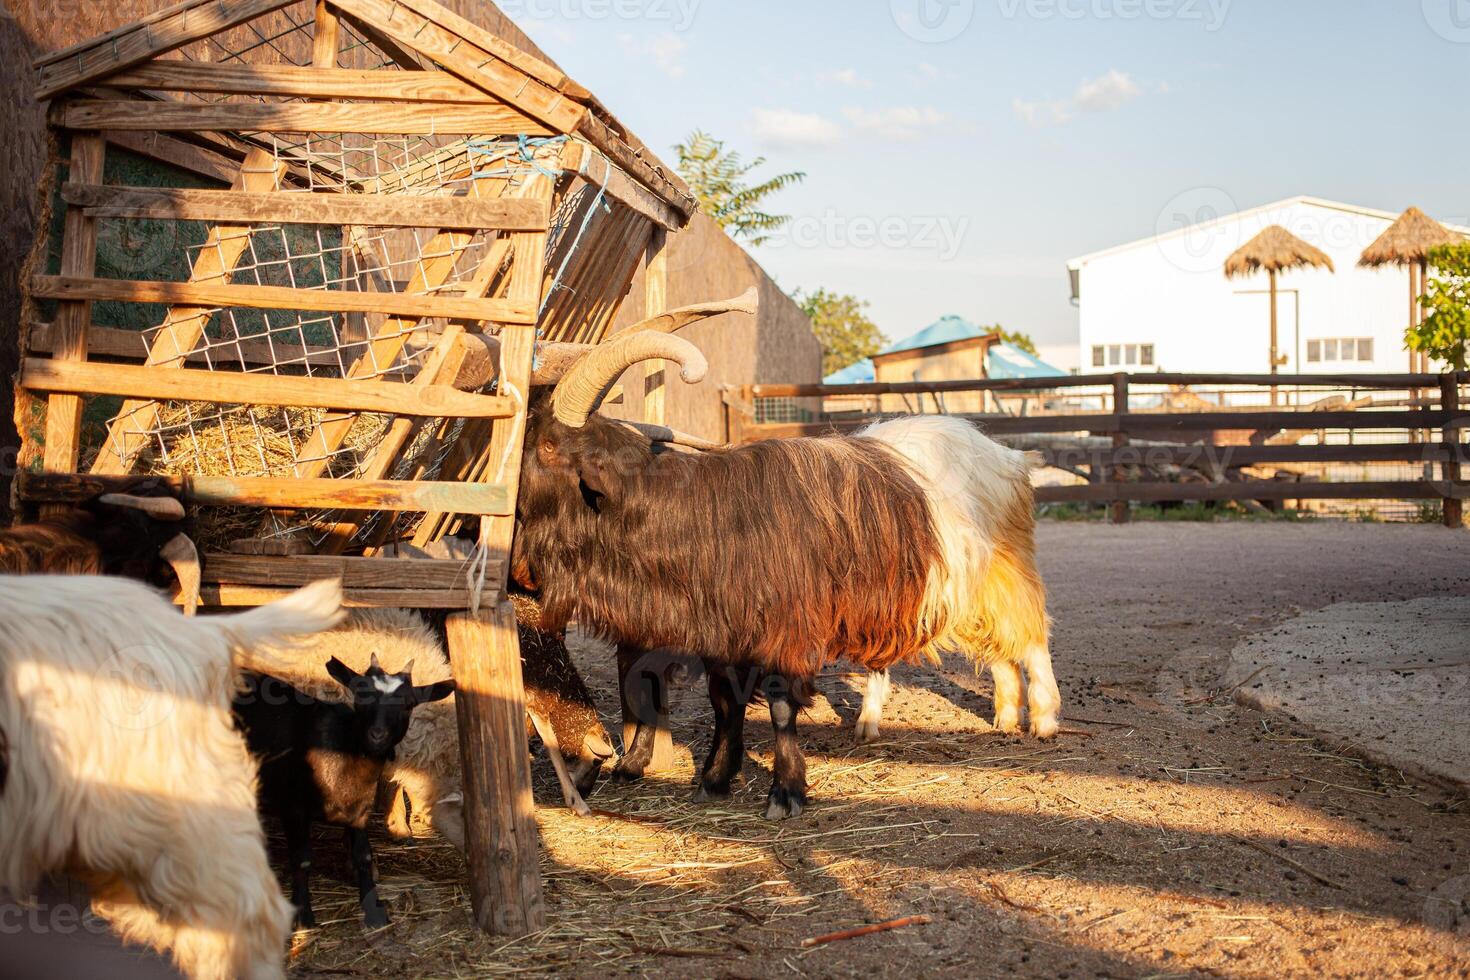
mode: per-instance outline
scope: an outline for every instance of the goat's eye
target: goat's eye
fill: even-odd
[[[555,443],[549,440],[543,440],[538,447],[540,456],[545,460],[549,460],[554,458],[557,452],[557,447]]]

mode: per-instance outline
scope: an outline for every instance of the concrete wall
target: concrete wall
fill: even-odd
[[[1080,360],[1082,373],[1122,370],[1146,371],[1266,373],[1269,369],[1269,305],[1266,274],[1227,281],[1222,270],[1228,256],[1267,226],[1277,224],[1328,254],[1337,270],[1293,270],[1278,277],[1278,347],[1287,360],[1280,370],[1285,373],[1404,372],[1409,367],[1402,336],[1408,317],[1407,270],[1366,270],[1356,265],[1363,250],[1389,226],[1393,216],[1296,199],[1286,204],[1245,212],[1156,239],[1120,247],[1076,262],[1080,265]],[[1372,338],[1372,360],[1307,361],[1310,340]],[[1093,346],[1153,344],[1154,367],[1093,365]]]
[[[806,316],[749,254],[708,217],[697,214],[688,227],[669,238],[667,305],[672,308],[697,302],[732,298],[754,285],[760,289],[759,315],[727,314],[694,325],[680,333],[703,350],[712,364],[704,383],[692,387],[679,382],[676,369],[667,373],[665,423],[695,435],[718,440],[724,436],[720,385],[770,382],[813,383],[820,381],[822,352]],[[622,406],[608,406],[606,414],[633,419],[643,419],[643,370],[634,366],[623,379],[625,398]],[[613,327],[615,331],[645,318],[645,272],[640,268]]]

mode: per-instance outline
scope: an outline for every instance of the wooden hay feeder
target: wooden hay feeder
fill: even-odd
[[[458,609],[448,628],[459,702],[472,899],[480,926],[509,935],[544,925],[514,614],[503,600],[528,396],[537,357],[601,340],[644,254],[656,269],[667,231],[683,227],[694,207],[686,188],[586,91],[550,66],[430,0],[192,0],[40,61],[39,99],[51,99],[51,135],[65,158],[46,197],[63,216],[32,257],[22,350],[20,427],[26,435],[19,500],[50,507],[161,478],[193,504],[205,540],[204,603],[256,605],[319,577],[342,576],[350,604]],[[460,562],[373,558],[390,541],[429,545],[468,516],[480,518],[484,561],[472,577]]]

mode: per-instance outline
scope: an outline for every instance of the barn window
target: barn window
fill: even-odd
[[[1154,366],[1154,348],[1152,344],[1144,344],[1139,346],[1139,364],[1143,366]]]
[[[1360,361],[1372,361],[1374,357],[1373,339],[1369,338],[1359,338],[1357,342],[1357,359]]]
[[[1306,357],[1307,361],[1313,363],[1322,361],[1321,352],[1322,342],[1319,340],[1309,340],[1307,343],[1307,353]]]
[[[1094,345],[1092,348],[1092,367],[1102,367],[1106,366],[1105,351],[1105,347],[1101,345]]]

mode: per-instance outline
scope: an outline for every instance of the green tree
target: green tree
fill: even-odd
[[[700,208],[736,238],[744,238],[752,247],[768,240],[771,234],[790,220],[790,216],[769,213],[761,209],[762,202],[771,195],[803,180],[806,173],[797,171],[778,174],[752,186],[747,175],[767,162],[763,156],[746,162],[737,151],[725,149],[725,143],[697,129],[685,141],[674,146],[678,157],[678,170],[699,202]]]
[[[998,333],[1002,341],[1033,355],[1039,357],[1039,353],[1032,337],[1027,333],[1020,331],[1007,331],[1001,324],[997,323],[988,328],[990,332]]]
[[[1421,351],[1449,364],[1457,371],[1467,370],[1466,346],[1470,331],[1470,242],[1436,247],[1430,251],[1429,261],[1433,270],[1423,302],[1428,313],[1420,326],[1407,328],[1405,337],[1407,346],[1412,350]]]
[[[819,289],[809,293],[798,291],[793,297],[812,322],[813,332],[824,349],[822,376],[833,373],[877,352],[887,345],[888,339],[864,312],[869,304],[852,296]]]

